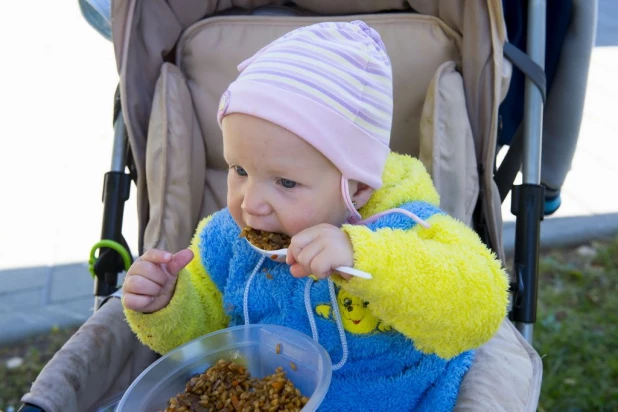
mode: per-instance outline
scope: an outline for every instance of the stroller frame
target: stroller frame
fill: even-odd
[[[544,188],[540,183],[541,173],[542,132],[543,110],[545,91],[528,76],[526,78],[523,128],[522,185],[514,186],[511,209],[512,213],[516,215],[516,233],[513,271],[516,281],[511,287],[514,294],[510,319],[514,320],[518,329],[529,343],[533,345],[533,326],[536,320],[538,284],[538,269],[540,234],[540,223],[543,218]],[[545,61],[546,15],[546,0],[529,0],[528,5],[527,49],[532,62],[542,69]],[[510,150],[518,150],[511,146]]]
[[[514,280],[511,284],[512,302],[509,317],[526,340],[532,345],[537,305],[539,245],[540,239],[540,223],[543,217],[544,187],[540,184],[543,110],[544,97],[546,93],[544,76],[546,0],[528,0],[527,56],[521,52],[517,56],[506,55],[509,59],[526,74],[523,128],[523,133],[514,139],[504,163],[496,173],[498,185],[502,200],[512,190],[511,212],[516,216],[516,231],[514,261],[512,271]],[[124,203],[129,197],[130,180],[136,181],[136,174],[132,166],[129,143],[120,104],[120,97],[117,89],[114,101],[114,136],[111,169],[105,176],[103,194],[104,211],[102,222],[102,240],[111,240],[118,243],[128,250],[128,246],[121,233]],[[118,275],[126,269],[119,251],[103,247],[94,263],[95,283],[95,311],[117,288]],[[477,221],[475,229],[488,246],[492,246],[481,221]],[[512,185],[521,165],[523,184],[516,186]],[[481,192],[477,204],[482,205]],[[127,166],[131,173],[124,173]]]

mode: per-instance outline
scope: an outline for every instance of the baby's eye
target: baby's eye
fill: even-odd
[[[240,167],[241,166],[234,165],[232,167],[239,176],[247,176],[247,173],[244,168]]]
[[[285,188],[290,189],[296,187],[297,183],[294,181],[287,179],[282,178],[277,182]]]

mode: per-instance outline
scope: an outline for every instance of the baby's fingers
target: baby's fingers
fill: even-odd
[[[164,286],[168,281],[168,277],[166,273],[158,264],[148,261],[140,260],[142,261],[137,261],[132,265],[127,273],[127,280],[135,276],[139,277],[143,277],[162,286]]]
[[[152,296],[148,296],[130,293],[124,293],[122,298],[123,302],[123,306],[128,309],[136,311],[141,311],[148,306],[156,299]]]
[[[163,250],[155,249],[148,249],[143,255],[138,258],[138,261],[146,261],[158,264],[162,264],[169,263],[173,257],[172,253]]]
[[[139,295],[143,295],[155,297],[160,295],[162,290],[162,286],[145,277],[138,275],[134,275],[127,277],[124,283],[123,290],[126,293],[130,293]]]
[[[290,266],[290,273],[291,273],[293,277],[298,278],[306,277],[312,274],[311,271],[302,266],[301,264],[295,263]]]
[[[167,265],[168,270],[170,275],[177,276],[179,271],[187,265],[193,258],[193,252],[189,249],[184,249],[175,254],[171,260]]]

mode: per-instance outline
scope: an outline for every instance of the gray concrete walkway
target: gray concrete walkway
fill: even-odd
[[[37,29],[24,31],[22,18],[9,19],[0,28],[2,38],[11,39],[21,32],[19,41],[9,42],[4,54],[20,64],[2,65],[0,78],[4,80],[0,114],[4,130],[0,152],[0,193],[6,194],[0,203],[0,344],[55,326],[79,325],[91,315],[93,304],[93,284],[85,263],[91,245],[99,240],[102,210],[101,193],[103,174],[108,171],[111,153],[111,121],[112,99],[117,80],[112,47],[82,20],[76,2],[7,2],[0,4],[0,15],[29,16],[29,26]],[[581,137],[572,170],[563,189],[563,205],[556,215],[545,220],[542,226],[542,245],[549,246],[586,241],[591,238],[618,233],[618,192],[615,188],[618,166],[615,157],[618,152],[618,114],[615,108],[615,100],[618,93],[618,0],[600,0],[598,47],[594,49]],[[124,233],[131,248],[135,251],[137,229],[134,196],[126,205]],[[513,246],[513,220],[507,203],[503,211],[505,222],[505,246],[508,252]]]

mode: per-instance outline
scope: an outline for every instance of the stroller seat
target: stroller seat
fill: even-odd
[[[501,236],[500,200],[491,177],[478,172],[494,168],[498,106],[508,90],[510,67],[501,56],[506,35],[499,0],[469,0],[455,4],[449,0],[422,1],[296,1],[292,15],[237,15],[229,2],[187,0],[171,2],[116,1],[113,5],[114,40],[121,81],[122,108],[137,173],[140,251],[155,247],[175,252],[188,246],[199,219],[225,206],[227,165],[223,159],[221,132],[215,118],[220,96],[237,74],[236,66],[272,40],[295,28],[327,20],[345,21],[362,20],[379,31],[392,61],[395,98],[391,150],[419,157],[433,177],[444,210],[473,227],[477,202],[481,201],[494,251],[504,260]],[[119,299],[112,297],[92,316],[46,366],[22,400],[48,411],[96,411],[112,397],[122,393],[139,373],[157,356],[135,339],[125,320]],[[495,338],[477,350],[476,361],[463,380],[456,411],[536,411],[542,374],[540,357],[506,318]],[[234,6],[254,7],[268,5],[268,1],[234,0]],[[320,12],[326,16],[308,16]]]

